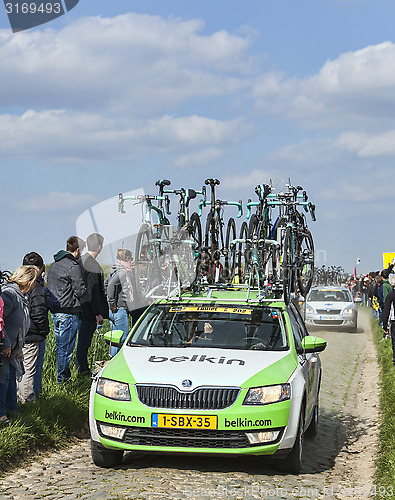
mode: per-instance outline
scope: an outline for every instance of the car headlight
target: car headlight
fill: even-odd
[[[248,392],[242,405],[262,405],[274,403],[290,399],[291,393],[290,384],[283,384],[279,385],[269,386],[263,387],[251,388]]]
[[[131,401],[129,386],[128,384],[104,378],[99,378],[96,389],[96,393],[111,399],[125,401]]]
[[[308,304],[306,304],[306,312],[314,314],[315,312],[313,308],[313,307]]]
[[[347,308],[343,310],[343,314],[353,314],[355,313],[355,309],[352,307],[347,307]]]

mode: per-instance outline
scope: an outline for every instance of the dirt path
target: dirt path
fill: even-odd
[[[82,499],[182,499],[186,498],[205,499],[209,498],[266,499],[313,498],[322,499],[366,498],[368,489],[373,485],[374,463],[377,447],[378,429],[378,371],[368,315],[362,311],[357,333],[320,331],[314,333],[327,339],[329,347],[322,353],[323,373],[320,406],[320,427],[316,439],[306,442],[303,471],[298,475],[281,474],[266,461],[254,458],[221,458],[215,457],[140,455],[126,454],[123,465],[117,469],[105,470],[95,467],[91,461],[88,441],[84,440],[67,450],[40,457],[26,468],[17,470],[3,478],[0,488],[0,499]]]

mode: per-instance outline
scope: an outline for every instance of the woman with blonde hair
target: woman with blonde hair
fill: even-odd
[[[18,412],[17,397],[16,377],[20,378],[23,372],[20,360],[21,355],[26,333],[30,324],[28,302],[25,295],[34,288],[37,279],[41,271],[38,267],[30,265],[18,267],[11,276],[7,278],[8,282],[2,286],[1,297],[4,303],[3,316],[4,323],[3,332],[4,336],[2,350],[0,354],[0,424],[7,424],[9,421],[6,414],[6,411]]]

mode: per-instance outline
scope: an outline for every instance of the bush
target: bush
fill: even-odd
[[[395,368],[393,364],[393,360],[392,345],[390,340],[381,341],[383,338],[383,329],[380,327],[377,319],[371,319],[373,335],[377,348],[378,357],[381,373],[380,378],[381,388],[380,397],[381,419],[379,450],[378,458],[376,463],[377,467],[375,477],[376,486],[387,491],[393,490],[395,493],[395,442],[394,438],[395,434]]]
[[[72,378],[65,384],[57,384],[57,369],[55,339],[52,320],[51,329],[47,339],[43,373],[43,391],[41,397],[37,400],[20,406],[20,412],[12,416],[10,425],[0,429],[0,470],[4,471],[9,466],[18,462],[18,458],[23,458],[35,450],[49,448],[58,448],[68,445],[73,439],[87,434],[89,395],[91,380],[85,377],[78,377],[75,365],[75,354],[71,363]],[[108,352],[108,347],[101,335],[110,328],[108,320],[101,329],[95,332],[88,355],[91,366],[95,361],[109,359]]]

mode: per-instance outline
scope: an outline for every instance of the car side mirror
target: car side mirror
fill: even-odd
[[[362,303],[363,301],[361,297],[358,297],[354,299],[354,302],[358,304],[358,303]]]
[[[106,343],[116,347],[122,347],[123,343],[121,341],[122,337],[124,333],[122,330],[110,330],[104,334],[104,339]]]
[[[326,347],[326,340],[319,337],[312,336],[308,335],[302,339],[302,345],[297,350],[298,354],[307,353],[322,352]]]

